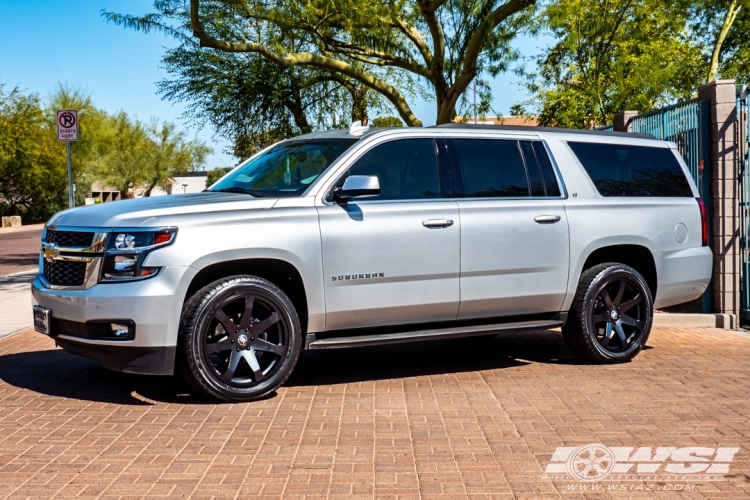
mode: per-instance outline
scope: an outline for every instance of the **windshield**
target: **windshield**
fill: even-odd
[[[292,197],[301,195],[315,179],[358,139],[339,138],[335,139],[321,139],[286,142],[269,149],[212,186],[208,191],[243,192],[258,197]]]

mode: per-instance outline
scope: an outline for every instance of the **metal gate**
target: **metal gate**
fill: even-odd
[[[704,164],[708,162],[708,148],[709,142],[708,135],[709,101],[695,99],[685,101],[644,114],[632,118],[630,122],[633,133],[649,133],[663,140],[675,142],[690,171],[699,191],[707,206],[710,195],[710,183],[708,179],[708,169],[704,169]]]
[[[710,206],[711,185],[710,180],[710,168],[703,168],[709,162],[709,138],[708,134],[709,112],[709,101],[694,99],[679,103],[632,118],[630,122],[632,132],[639,133],[649,133],[660,139],[676,143],[678,149],[686,163],[695,182],[706,208],[710,234],[710,223],[711,219]],[[702,312],[707,313],[712,311],[711,285],[703,296]]]
[[[740,230],[740,258],[741,262],[740,271],[740,317],[746,320],[750,319],[750,245],[749,241],[750,229],[750,173],[748,153],[750,152],[750,131],[748,117],[748,86],[739,86],[737,101],[737,146],[738,178]]]

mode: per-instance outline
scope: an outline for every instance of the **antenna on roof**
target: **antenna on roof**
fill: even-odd
[[[361,119],[352,123],[347,133],[350,135],[361,135],[369,129],[369,125],[362,125]]]

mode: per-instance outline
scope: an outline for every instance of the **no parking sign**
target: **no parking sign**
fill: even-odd
[[[58,110],[56,123],[57,125],[58,141],[78,141],[78,127],[77,110]]]

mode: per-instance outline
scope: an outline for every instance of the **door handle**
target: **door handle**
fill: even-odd
[[[423,221],[423,227],[432,228],[444,228],[452,226],[454,223],[454,221],[449,219],[431,219]]]
[[[536,223],[543,224],[553,224],[561,220],[561,216],[555,215],[539,215],[541,216],[536,216],[534,219]]]

